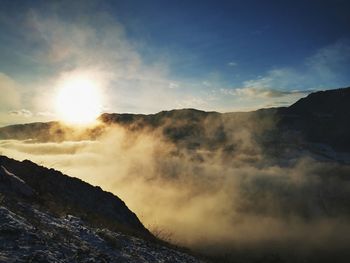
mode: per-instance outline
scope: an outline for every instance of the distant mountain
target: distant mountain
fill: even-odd
[[[280,117],[279,128],[298,130],[307,141],[327,144],[340,151],[350,151],[350,88],[322,91],[312,93],[305,98],[301,99],[294,104],[287,108],[282,108],[277,111]]]
[[[20,124],[12,125],[0,128],[0,139],[9,139],[24,140],[31,139],[40,141],[44,142],[51,141],[60,142],[66,140],[72,140],[95,139],[103,133],[102,126],[98,126],[93,128],[83,129],[78,130],[75,126],[74,128],[68,125],[63,124],[59,122],[51,121],[53,122],[47,122],[45,123],[41,122],[25,124]]]
[[[134,213],[117,197],[110,193],[102,191],[100,187],[94,187],[78,179],[69,177],[57,171],[39,166],[29,161],[19,162],[0,155],[0,262],[132,262],[200,262],[199,260],[164,244],[157,240],[142,224]]]
[[[350,103],[349,105],[350,97],[350,87],[346,88],[321,91],[315,92],[310,94],[306,97],[302,98],[292,105],[285,110],[286,113],[291,114],[317,115],[327,115],[325,116],[334,115],[338,115],[342,116],[347,115],[348,117],[350,110]]]
[[[54,141],[88,139],[96,139],[105,132],[106,128],[116,124],[135,132],[142,130],[152,132],[159,132],[167,139],[181,148],[194,149],[200,148],[210,150],[224,149],[228,153],[239,146],[230,139],[236,134],[246,132],[250,133],[261,147],[268,148],[274,144],[279,151],[284,151],[283,147],[294,147],[297,141],[298,146],[314,149],[314,145],[325,145],[337,151],[350,152],[350,88],[341,89],[316,92],[311,94],[288,107],[263,109],[250,112],[224,113],[202,111],[194,109],[171,110],[148,115],[140,114],[129,114],[105,113],[100,116],[101,125],[90,129],[76,132],[70,127],[56,122],[46,123],[35,123],[9,126],[0,128],[0,139],[33,139],[41,141]]]
[[[312,93],[288,107],[263,109],[251,112],[229,113],[206,112],[193,109],[189,109],[166,111],[151,115],[115,114],[104,114],[99,118],[104,124],[117,124],[133,130],[146,129],[156,130],[161,128],[164,136],[179,146],[184,146],[188,148],[197,148],[216,149],[220,148],[231,149],[237,148],[230,139],[235,133],[246,132],[250,133],[261,146],[266,149],[271,149],[271,144],[279,153],[291,148],[300,147],[319,152],[319,146],[326,148],[323,145],[337,151],[350,152],[350,88],[322,91]]]

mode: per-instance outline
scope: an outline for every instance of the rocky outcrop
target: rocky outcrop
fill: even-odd
[[[57,171],[39,166],[29,161],[20,162],[0,155],[0,262],[10,263],[15,262],[59,262],[63,263],[78,262],[169,262],[202,262],[201,260],[155,238],[142,224],[134,213],[128,209],[124,202],[112,194],[104,191],[98,187],[94,187],[78,179],[69,177]]]
[[[4,206],[0,206],[0,262],[13,263],[42,262],[58,262],[62,263],[81,262],[117,263],[122,262],[138,263],[155,262],[194,262],[201,262],[194,257],[180,251],[115,231],[104,228],[91,226],[79,218],[71,215],[60,217],[46,211],[42,211],[29,204],[23,203],[18,203],[15,208],[12,206],[11,210]]]
[[[134,213],[130,211],[123,201],[109,192],[105,192],[99,187],[95,187],[78,179],[67,176],[58,171],[40,166],[26,160],[21,162],[8,158],[4,156],[0,156],[1,173],[0,182],[0,190],[6,194],[10,192],[27,197],[33,197],[35,191],[39,203],[47,209],[55,213],[62,214],[72,213],[77,216],[85,218],[93,223],[98,223],[102,225],[109,226],[134,233],[151,237],[151,235],[148,231],[142,224]]]

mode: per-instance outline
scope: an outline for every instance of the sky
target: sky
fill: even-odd
[[[0,8],[0,126],[16,123],[53,120],[58,118],[55,109],[55,99],[62,83],[77,76],[92,79],[101,92],[101,112],[155,113],[163,110],[190,108],[222,112],[254,110],[265,107],[288,106],[312,91],[345,87],[350,86],[350,2],[345,0],[263,1],[158,1],[154,0],[92,1],[31,1],[1,0]]]

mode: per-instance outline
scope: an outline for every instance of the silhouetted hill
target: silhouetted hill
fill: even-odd
[[[55,121],[43,123],[42,122],[23,124],[12,125],[0,128],[0,139],[9,139],[24,140],[31,139],[44,142],[48,141],[52,141],[59,142],[66,140],[74,140],[95,139],[103,133],[103,126],[98,126],[91,128],[84,128],[74,127]]]
[[[110,224],[125,230],[145,235],[150,235],[141,223],[135,214],[128,209],[124,202],[112,194],[104,191],[99,187],[95,187],[77,178],[67,176],[58,171],[39,166],[32,162],[27,160],[21,162],[8,158],[4,156],[0,156],[0,165],[12,173],[18,178],[23,181],[32,189],[34,193],[32,197],[45,207],[57,213],[72,213],[76,216],[82,217],[92,221],[96,219],[101,223]]]
[[[39,166],[27,160],[21,162],[0,155],[0,262],[67,262],[165,262],[201,262],[201,261],[158,240],[145,228],[134,213],[128,209],[124,202],[112,194],[104,191],[98,187],[94,187],[76,178],[69,177],[57,171]]]
[[[279,127],[300,132],[302,137],[311,142],[327,144],[340,151],[350,151],[350,88],[343,88],[345,89],[340,89],[316,92],[309,95],[305,98],[301,99],[294,104],[287,108],[282,108],[278,110],[278,113],[280,118]]]
[[[89,139],[95,139],[105,132],[106,127],[116,124],[136,132],[142,130],[150,132],[160,132],[164,137],[182,148],[195,149],[200,147],[210,150],[223,148],[231,150],[240,146],[231,143],[231,139],[235,134],[250,133],[255,140],[264,147],[290,145],[291,140],[300,142],[305,148],[305,144],[325,144],[336,150],[348,152],[350,148],[350,105],[350,88],[316,92],[311,94],[288,107],[264,109],[250,112],[232,113],[207,112],[193,109],[171,110],[148,115],[142,114],[129,114],[105,113],[100,116],[101,125],[85,130],[77,131],[70,127],[56,122],[15,125],[0,128],[0,139],[33,139],[41,141],[55,141]]]
[[[350,103],[349,105],[350,97],[350,87],[346,88],[332,90],[320,91],[309,94],[306,98],[302,98],[292,105],[290,107],[286,108],[285,113],[291,114],[310,115],[341,115],[339,116],[347,115],[348,117],[350,110]]]

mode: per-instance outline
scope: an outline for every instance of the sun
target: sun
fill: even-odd
[[[58,93],[56,97],[56,112],[59,118],[63,121],[70,124],[89,124],[95,122],[97,117],[101,114],[101,109],[102,99],[101,92],[98,87],[97,83],[87,77],[83,76],[78,76],[76,77],[72,77],[64,80],[59,87]]]

